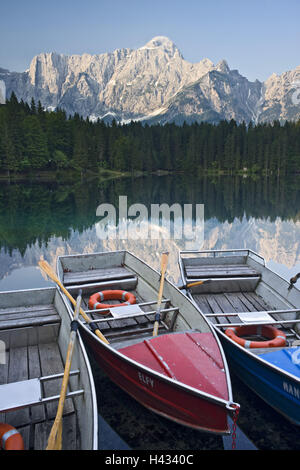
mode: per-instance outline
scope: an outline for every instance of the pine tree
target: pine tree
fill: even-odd
[[[24,162],[25,166],[29,165],[30,168],[35,169],[40,169],[44,167],[48,164],[49,155],[47,143],[47,136],[43,131],[37,116],[35,115],[25,117],[23,123],[24,135],[25,147],[24,152],[25,158]]]

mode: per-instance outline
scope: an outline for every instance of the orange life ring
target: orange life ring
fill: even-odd
[[[109,308],[124,306],[136,303],[136,297],[132,293],[121,290],[105,290],[105,291],[94,293],[89,299],[89,309],[93,310],[94,309],[111,309]],[[105,300],[123,300],[123,303],[115,304],[110,304],[100,303]]]
[[[269,325],[244,325],[234,328],[230,328],[226,329],[225,334],[234,341],[240,345],[246,348],[265,348],[280,347],[285,346],[286,342],[286,335],[281,331]],[[266,341],[250,341],[243,338],[240,336],[256,335],[254,334],[263,336],[270,339]]]
[[[4,423],[0,423],[0,448],[4,449],[5,450],[24,450],[24,444],[23,439],[20,433],[12,426],[8,424]]]

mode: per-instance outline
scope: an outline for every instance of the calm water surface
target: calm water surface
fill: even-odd
[[[50,286],[54,285],[45,278],[37,267],[38,262],[42,256],[55,268],[57,257],[61,255],[121,249],[127,249],[143,259],[155,268],[159,270],[161,251],[169,250],[168,278],[175,283],[179,283],[178,249],[223,249],[250,248],[265,257],[268,266],[287,279],[300,271],[300,176],[286,179],[228,177],[212,178],[199,178],[179,176],[155,176],[131,179],[127,178],[102,182],[86,181],[75,184],[65,183],[1,183],[0,192],[0,291]],[[114,428],[133,449],[222,449],[222,439],[189,430],[159,418],[146,410],[117,388],[95,366],[94,370],[96,379],[100,411],[109,424]],[[246,389],[233,374],[234,399],[242,404],[239,422],[241,427],[260,449],[300,449],[300,432]],[[141,204],[148,212],[148,219],[143,221],[161,235],[154,239],[120,239],[120,237],[100,239],[97,224],[100,219],[96,214],[97,207],[102,204],[110,204],[116,208],[117,230],[125,222],[118,217],[120,195],[127,196],[128,207],[134,204]],[[204,204],[204,223],[203,244],[200,236],[175,239],[171,230],[171,238],[164,238],[164,229],[151,216],[151,204],[179,204],[183,211],[184,204],[193,204],[193,217],[196,205]],[[196,220],[188,220],[191,226],[195,227]]]

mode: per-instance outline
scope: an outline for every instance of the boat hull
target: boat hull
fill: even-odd
[[[228,410],[225,404],[217,402],[194,392],[183,388],[171,381],[133,361],[128,360],[124,355],[116,353],[116,351],[92,336],[87,330],[83,329],[82,334],[85,342],[91,350],[96,361],[99,366],[108,376],[113,382],[145,407],[171,420],[186,426],[199,430],[216,434],[229,434],[230,431],[227,420]]]
[[[219,337],[230,368],[242,381],[269,405],[295,425],[300,425],[300,379],[298,359],[294,363],[293,358],[289,359],[289,352],[299,341],[299,317],[300,293],[297,288],[267,267],[264,258],[249,249],[227,250],[187,251],[179,253],[179,266],[182,280],[184,285],[188,284],[191,274],[196,278],[191,281],[205,280],[202,276],[206,275],[207,284],[203,283],[195,286],[188,290],[187,295],[198,309],[210,318],[215,316],[211,323]],[[233,341],[220,328],[221,323],[224,329],[228,326],[237,326],[243,323],[258,325],[278,323],[279,327],[288,330],[289,336],[287,346],[281,349],[254,352],[253,350],[244,348]]]
[[[253,354],[249,354],[241,347],[236,346],[232,341],[226,338],[224,334],[219,334],[230,367],[243,382],[267,403],[291,422],[296,425],[300,426],[300,386],[298,381],[278,368],[270,366]]]

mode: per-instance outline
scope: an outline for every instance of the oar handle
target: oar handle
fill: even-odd
[[[69,342],[66,357],[64,373],[61,388],[59,400],[57,410],[56,416],[52,427],[50,433],[46,450],[61,450],[62,444],[62,422],[63,412],[67,391],[73,354],[75,343],[76,337],[76,333],[78,326],[78,320],[80,307],[82,299],[81,296],[81,290],[76,301],[76,305],[74,315],[74,319],[71,323],[71,330]]]
[[[78,329],[79,325],[78,319],[79,319],[80,308],[82,299],[82,290],[80,289],[77,297],[75,310],[74,313],[74,318],[71,323],[71,331],[76,333]]]
[[[293,277],[290,279],[290,283],[293,284],[295,284],[297,282],[300,277],[300,273],[297,274]]]
[[[164,285],[165,275],[166,270],[168,261],[168,252],[165,252],[162,254],[161,267],[160,288],[159,289],[157,305],[157,310],[155,316],[155,321],[153,331],[153,336],[155,336],[158,334],[158,330],[160,319],[160,311]]]
[[[44,260],[40,260],[38,264],[49,277],[57,284],[67,297],[74,306],[76,306],[76,302],[69,292],[67,290],[59,280],[49,264]],[[105,337],[100,331],[97,326],[88,316],[81,307],[80,307],[79,311],[82,316],[87,323],[88,323],[92,330],[104,343],[109,344],[108,340]]]
[[[181,290],[186,289],[188,289],[195,286],[211,282],[211,279],[205,279],[205,280],[193,282],[194,283],[190,283],[177,287]]]

